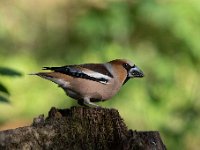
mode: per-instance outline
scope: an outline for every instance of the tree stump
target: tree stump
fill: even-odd
[[[21,149],[35,149],[39,150],[44,149],[56,149],[85,150],[105,150],[109,149],[118,150],[165,150],[166,148],[162,141],[160,137],[159,132],[155,131],[147,131],[149,132],[142,131],[138,132],[138,131],[129,130],[123,121],[119,114],[117,110],[114,109],[98,108],[73,107],[69,109],[61,109],[51,108],[48,116],[45,120],[44,115],[40,115],[40,116],[34,119],[32,125],[10,130],[0,131],[0,149]]]

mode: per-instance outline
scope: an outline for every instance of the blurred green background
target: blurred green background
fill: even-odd
[[[145,78],[140,79],[130,80],[112,100],[101,103],[99,105],[118,109],[128,126],[130,128],[138,130],[159,130],[164,141],[168,149],[198,150],[200,145],[200,91],[200,79],[199,75],[200,55],[200,0],[128,0],[61,0],[28,0],[0,0],[0,67],[7,67],[18,71],[24,75],[20,77],[11,77],[0,75],[0,81],[9,91],[9,103],[0,102],[0,129],[11,128],[31,124],[32,118],[44,113],[46,115],[49,109],[53,106],[60,108],[68,108],[74,105],[77,105],[75,101],[65,96],[65,93],[54,84],[38,77],[26,75],[29,73],[39,72],[42,66],[59,66],[69,64],[76,64],[94,62],[96,63],[109,61],[118,58],[123,58],[130,59],[140,67],[145,73]]]

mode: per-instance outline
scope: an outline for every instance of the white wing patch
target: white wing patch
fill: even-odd
[[[109,84],[109,81],[99,81],[100,83],[105,84]]]
[[[103,84],[109,84],[109,82],[111,79],[112,78],[108,76],[97,72],[92,71],[88,69],[81,72],[83,72],[83,73],[88,75],[89,76],[100,80],[101,79],[105,79],[105,82],[104,80],[100,81],[99,82]]]

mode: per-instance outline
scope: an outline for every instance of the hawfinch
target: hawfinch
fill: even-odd
[[[86,106],[90,106],[99,107],[94,102],[103,101],[111,98],[120,90],[121,86],[125,84],[130,78],[140,78],[144,76],[143,72],[134,64],[127,60],[121,59],[117,59],[106,63],[98,64],[90,63],[92,64],[70,65],[58,67],[43,67],[43,70],[51,70],[51,72],[40,72],[34,74],[58,84],[59,87],[63,88],[67,95],[72,98],[77,100],[78,104]]]

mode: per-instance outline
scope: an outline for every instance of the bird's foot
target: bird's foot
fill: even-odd
[[[92,102],[91,102],[89,98],[84,98],[83,100],[79,100],[78,103],[79,105],[87,107],[98,108],[102,108],[100,106]]]

